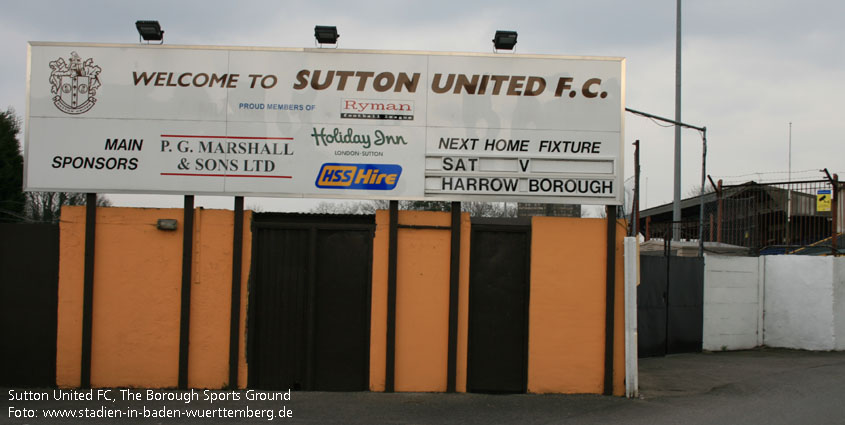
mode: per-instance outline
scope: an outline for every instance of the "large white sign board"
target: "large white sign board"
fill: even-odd
[[[25,190],[48,191],[203,194],[296,197],[514,201],[556,203],[620,204],[622,199],[622,158],[625,61],[620,58],[584,58],[504,54],[498,55],[357,51],[328,49],[277,49],[47,43],[29,43]]]

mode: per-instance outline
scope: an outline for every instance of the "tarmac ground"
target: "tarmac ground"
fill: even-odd
[[[192,393],[172,390],[157,393],[177,400],[147,400],[147,390],[136,389],[128,390],[113,389],[107,394],[94,390],[75,393],[63,390],[57,393],[52,389],[2,389],[4,404],[0,413],[0,422],[17,424],[66,423],[121,424],[208,424],[286,422],[312,424],[596,424],[614,423],[658,425],[663,424],[845,424],[845,352],[816,352],[776,349],[759,349],[747,351],[687,354],[640,359],[640,396],[636,399],[590,395],[515,395],[357,392],[351,393],[293,392],[287,401],[283,392],[263,393],[277,400],[247,400],[247,392],[211,392],[214,396],[226,399],[210,403],[201,390],[194,393],[199,400],[186,400]],[[71,411],[86,418],[48,418],[49,414],[71,415]],[[190,411],[212,417],[190,418],[185,415]],[[87,396],[94,400],[67,400]],[[105,396],[115,401],[95,400]],[[125,417],[102,417],[111,414]],[[55,400],[57,394],[66,399]]]

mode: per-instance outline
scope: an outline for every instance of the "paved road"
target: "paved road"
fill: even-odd
[[[210,405],[206,402],[116,402],[107,405],[114,409],[139,408],[142,403],[155,410],[165,405],[170,409],[207,408],[243,409],[246,405],[264,412],[273,410],[273,423],[334,424],[602,424],[610,423],[659,425],[664,424],[845,424],[845,352],[811,352],[765,349],[752,351],[679,355],[662,358],[640,359],[641,398],[633,399],[587,395],[497,395],[463,394],[297,393],[288,401],[245,401],[245,392],[237,393],[242,401],[225,401]],[[4,403],[0,412],[0,423],[88,423],[111,424],[135,423],[150,424],[191,423],[195,424],[228,423],[266,423],[268,419],[124,419],[9,419],[9,406],[34,409],[41,417],[42,409],[53,408],[77,409],[84,408],[98,409],[103,403],[72,401],[9,401],[9,389],[3,389]],[[292,412],[292,418],[278,418],[282,406]]]

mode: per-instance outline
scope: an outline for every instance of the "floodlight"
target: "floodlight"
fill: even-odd
[[[316,41],[320,44],[336,44],[339,37],[336,26],[315,26],[315,35]]]
[[[158,21],[150,20],[140,20],[136,22],[136,27],[141,39],[148,41],[161,41],[163,44],[163,36],[164,32],[161,27]]]
[[[495,50],[513,50],[515,45],[517,42],[517,31],[506,31],[498,30],[495,34],[493,41]]]

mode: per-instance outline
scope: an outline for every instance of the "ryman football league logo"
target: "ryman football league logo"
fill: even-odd
[[[82,114],[91,109],[96,104],[96,91],[101,85],[98,76],[101,71],[101,67],[93,65],[93,59],[89,58],[83,62],[81,57],[76,52],[72,52],[68,64],[62,57],[48,64],[52,70],[50,77],[51,91],[54,95],[53,102],[58,109],[68,114]]]

